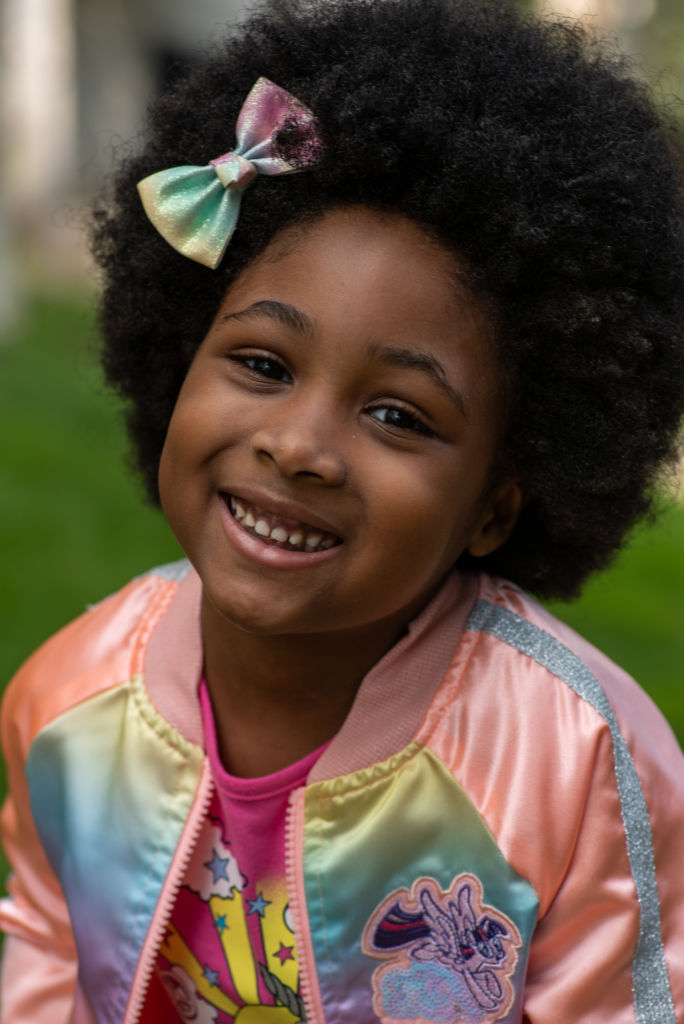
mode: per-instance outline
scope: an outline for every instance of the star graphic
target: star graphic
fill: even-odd
[[[288,960],[294,960],[293,950],[293,946],[285,946],[281,941],[280,945],[280,949],[273,954],[280,959],[282,965]]]
[[[248,912],[248,916],[257,913],[263,918],[265,914],[265,908],[269,905],[271,905],[271,901],[265,900],[262,892],[259,892],[255,900],[248,900],[250,907]]]
[[[229,863],[229,858],[222,859],[219,855],[215,848],[212,852],[212,857],[210,861],[203,864],[212,871],[214,884],[222,878],[228,880],[227,867]]]
[[[205,964],[202,976],[209,984],[211,986],[216,986],[218,982],[219,972],[210,968],[208,964]]]
[[[215,925],[216,928],[221,935],[228,927],[225,915],[221,915],[216,918]]]

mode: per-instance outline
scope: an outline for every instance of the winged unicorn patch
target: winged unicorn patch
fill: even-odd
[[[510,918],[483,902],[483,888],[477,876],[464,872],[456,877],[446,893],[431,877],[419,878],[410,888],[394,890],[375,910],[364,930],[362,945],[365,955],[386,961],[373,974],[373,1010],[384,1024],[491,1024],[504,1018],[512,1007],[515,996],[512,980],[522,942],[520,933]]]

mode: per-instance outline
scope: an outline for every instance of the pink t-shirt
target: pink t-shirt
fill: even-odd
[[[216,788],[175,904],[170,923],[157,960],[158,977],[173,1002],[180,1021],[198,1024],[228,1024],[243,1007],[259,1007],[258,1022],[278,1024],[304,1017],[298,994],[299,978],[293,931],[288,909],[285,879],[285,838],[286,814],[291,791],[304,784],[325,745],[287,768],[264,777],[248,779],[231,776],[220,762],[213,713],[206,683],[202,680],[199,691],[206,747]]]

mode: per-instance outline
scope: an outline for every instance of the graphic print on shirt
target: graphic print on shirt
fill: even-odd
[[[217,821],[208,816],[189,863],[157,961],[159,976],[183,1024],[292,1024],[305,1020],[304,1008],[298,994],[298,967],[284,879],[270,879],[253,886],[242,873]]]
[[[511,978],[515,969],[522,940],[517,928],[509,918],[483,902],[483,888],[478,878],[470,873],[462,873],[455,878],[445,893],[431,877],[423,877],[414,882],[410,891],[404,888],[393,891],[373,913],[364,931],[362,946],[366,955],[387,961],[373,973],[373,1010],[381,1020],[420,1024],[493,1024],[506,1016],[515,1000]]]

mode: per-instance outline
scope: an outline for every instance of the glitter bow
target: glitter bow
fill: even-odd
[[[219,265],[237,224],[242,194],[258,174],[273,175],[294,173],[317,164],[320,149],[314,116],[308,108],[285,90],[261,76],[246,98],[237,120],[235,149],[211,161],[205,166],[185,165],[154,173],[139,182],[137,187],[147,216],[166,241],[182,254],[213,269]],[[292,164],[273,154],[275,136],[285,127],[296,129],[300,137],[300,144],[295,146],[297,165]]]

